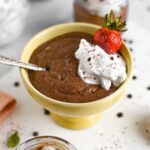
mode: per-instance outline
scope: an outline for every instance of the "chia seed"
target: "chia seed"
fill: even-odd
[[[120,113],[117,113],[117,117],[119,118],[123,117],[123,113],[122,112],[118,112]]]
[[[20,84],[17,80],[14,84],[15,87],[19,87],[20,85]]]
[[[129,94],[128,93],[127,98],[131,99],[132,98],[132,94]]]
[[[91,61],[91,57],[90,57],[86,60],[90,62]]]
[[[39,132],[35,131],[31,134],[35,137],[39,135]]]

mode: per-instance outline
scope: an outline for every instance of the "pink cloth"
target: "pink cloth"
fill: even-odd
[[[16,105],[16,101],[15,98],[12,97],[3,92],[0,91],[0,122],[1,122],[5,119],[11,114],[14,109]]]

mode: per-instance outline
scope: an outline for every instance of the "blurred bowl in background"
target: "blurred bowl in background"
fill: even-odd
[[[29,9],[29,4],[27,0],[0,0],[0,33],[0,46],[6,45],[7,44],[11,42],[17,38],[23,31],[26,24],[26,19]]]

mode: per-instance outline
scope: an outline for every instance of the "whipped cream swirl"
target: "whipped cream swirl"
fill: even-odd
[[[109,90],[112,84],[116,87],[117,87],[125,80],[127,76],[126,71],[126,64],[124,60],[120,54],[118,53],[109,55],[102,49],[99,46],[91,44],[84,39],[81,39],[80,43],[79,48],[75,53],[75,57],[79,60],[78,73],[81,79],[85,82],[89,84],[102,85],[100,86],[106,90]]]

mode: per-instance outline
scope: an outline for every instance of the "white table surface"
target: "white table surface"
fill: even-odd
[[[129,31],[127,35],[130,38],[135,40],[134,46],[128,45],[136,51],[140,51],[137,53],[133,53],[134,58],[136,59],[135,68],[135,72],[138,76],[137,82],[132,83],[128,91],[128,92],[133,94],[133,99],[128,99],[124,96],[123,100],[118,103],[110,110],[106,111],[105,116],[98,124],[86,130],[78,131],[73,131],[62,128],[58,126],[47,116],[43,117],[42,108],[36,103],[32,99],[25,90],[20,79],[18,69],[13,69],[10,67],[0,65],[0,89],[14,96],[18,99],[18,109],[12,114],[13,115],[0,125],[0,150],[8,150],[5,146],[5,141],[8,133],[13,129],[18,129],[21,133],[22,141],[32,137],[32,131],[36,130],[40,132],[40,135],[54,135],[62,137],[70,141],[80,150],[134,150],[132,149],[141,150],[146,150],[150,149],[150,142],[149,135],[145,135],[145,129],[150,129],[149,119],[150,113],[149,94],[146,90],[147,86],[150,86],[149,71],[147,68],[150,67],[148,57],[150,53],[148,50],[149,46],[150,18],[150,1],[146,0],[130,0],[129,23]],[[0,54],[14,58],[19,59],[23,48],[29,39],[38,32],[43,29],[52,25],[72,20],[72,0],[41,0],[42,2],[39,1],[31,3],[31,9],[30,14],[27,20],[27,26],[24,32],[17,40],[6,46],[0,48]],[[118,111],[126,112],[124,117],[119,119],[115,116]],[[14,89],[13,84],[16,80],[21,83],[21,87]],[[146,47],[142,51],[142,43]],[[14,125],[10,124],[11,122],[15,122]],[[142,54],[145,49],[145,53],[143,56]],[[136,69],[137,66],[142,69]],[[38,118],[43,120],[39,122]],[[132,33],[136,33],[136,35],[132,35]],[[11,81],[7,80],[11,77]],[[57,16],[55,15],[57,11]]]

